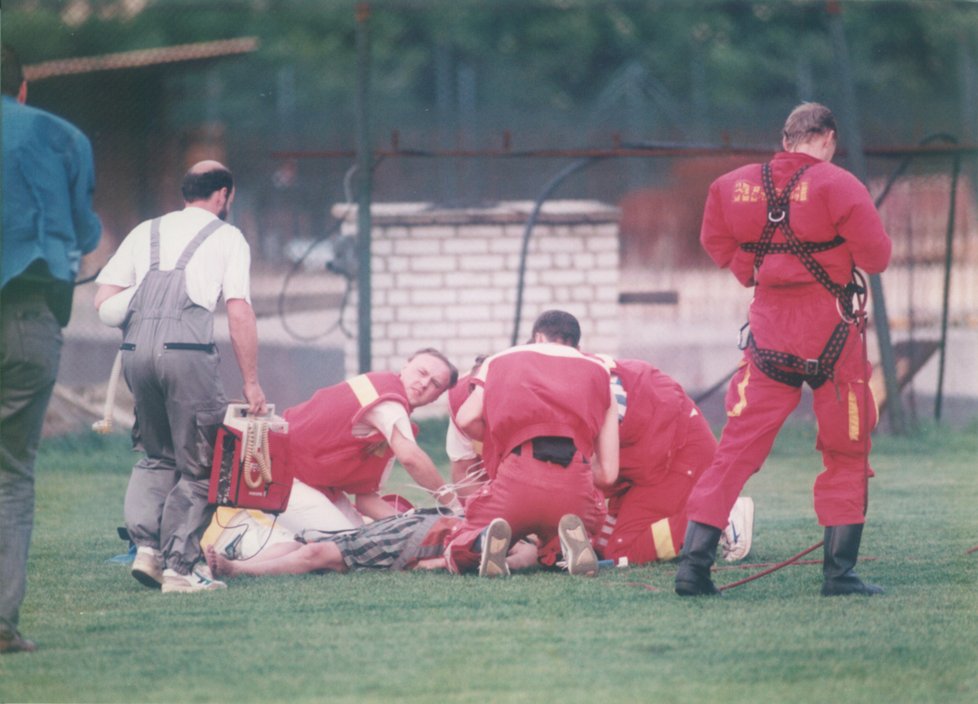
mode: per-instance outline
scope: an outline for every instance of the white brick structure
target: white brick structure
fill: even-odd
[[[372,367],[379,370],[399,368],[405,358],[420,347],[433,346],[443,351],[464,373],[478,354],[498,352],[511,344],[516,308],[518,275],[525,227],[533,207],[532,201],[503,202],[487,208],[441,209],[426,203],[379,203],[372,206]],[[616,355],[618,351],[617,311],[619,276],[618,208],[594,201],[554,201],[544,204],[532,232],[528,249],[518,341],[526,340],[534,318],[546,308],[566,309],[581,320],[584,348]],[[357,209],[345,205],[333,207],[335,216],[344,218],[342,233],[356,235]],[[355,374],[358,367],[357,341],[351,340],[346,351],[347,375]]]

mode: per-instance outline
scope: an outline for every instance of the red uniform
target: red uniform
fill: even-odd
[[[289,436],[296,478],[335,499],[339,492],[362,494],[378,491],[393,452],[380,432],[361,437],[353,435],[353,426],[370,410],[383,401],[394,401],[401,404],[409,414],[410,407],[403,384],[395,372],[371,372],[317,391],[308,401],[286,410],[283,417],[289,422]]]
[[[608,515],[604,527],[595,538],[595,546],[604,559],[627,557],[631,565],[676,558],[681,548],[687,525],[686,502],[696,481],[713,459],[716,442],[708,423],[679,384],[647,362],[636,360],[618,360],[613,362],[612,374],[621,383],[616,393],[621,419],[619,430],[619,479],[608,492]]]
[[[866,462],[870,446],[868,434],[877,421],[876,408],[867,384],[871,369],[865,358],[863,342],[854,325],[842,326],[844,338],[835,354],[826,354],[842,320],[837,299],[788,246],[783,228],[774,229],[772,245],[755,271],[757,244],[769,218],[761,164],[752,164],[723,175],[710,186],[701,233],[701,244],[720,267],[728,267],[743,285],[756,287],[749,318],[754,345],[748,349],[726,393],[727,421],[713,462],[695,486],[688,503],[689,519],[723,529],[730,510],[746,481],[763,464],[783,423],[801,399],[801,381],[785,383],[784,359],[808,360],[823,378],[804,378],[813,387],[814,409],[818,422],[817,448],[822,452],[824,469],[814,483],[814,506],[821,526],[863,524],[864,516]],[[784,211],[791,229],[825,273],[831,285],[844,286],[850,281],[854,265],[872,274],[885,270],[892,246],[866,187],[847,171],[801,152],[780,152],[769,164],[777,197],[801,167],[807,167],[794,184]],[[773,352],[774,370],[762,357]],[[823,363],[835,355],[834,365]]]
[[[457,530],[446,552],[451,570],[463,573],[478,566],[479,554],[472,549],[475,539],[493,519],[502,517],[509,522],[514,540],[535,533],[541,539],[541,561],[549,563],[557,551],[557,526],[564,513],[578,514],[592,535],[604,517],[603,498],[595,489],[589,461],[610,403],[609,375],[602,363],[567,346],[548,342],[515,347],[488,358],[478,376],[484,380],[483,414],[488,441],[484,447],[486,467],[494,467],[495,478],[467,503],[465,523]],[[545,437],[572,438],[576,449],[567,466],[533,458],[532,439]]]

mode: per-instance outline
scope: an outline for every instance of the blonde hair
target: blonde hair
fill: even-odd
[[[423,354],[431,356],[443,362],[448,368],[450,373],[449,378],[449,382],[447,388],[453,388],[457,383],[459,376],[459,372],[456,366],[440,351],[434,348],[429,347],[420,349],[416,351],[408,357],[408,362]]]

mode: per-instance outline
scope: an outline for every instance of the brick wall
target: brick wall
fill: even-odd
[[[372,368],[396,370],[413,351],[430,346],[440,349],[465,372],[476,355],[496,352],[510,345],[514,323],[523,232],[533,206],[531,202],[503,202],[487,208],[440,209],[425,203],[374,203],[372,213]],[[581,322],[584,348],[614,354],[618,353],[619,213],[616,208],[596,201],[553,201],[545,204],[532,231],[527,257],[519,340],[524,342],[536,316],[545,309],[562,308],[574,314]],[[335,216],[344,218],[343,234],[356,234],[357,210],[344,205],[333,208]],[[352,339],[346,350],[347,375],[357,373],[357,341]]]

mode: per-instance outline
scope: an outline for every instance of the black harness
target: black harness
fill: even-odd
[[[853,297],[858,297],[861,303],[866,290],[863,280],[857,271],[853,269],[853,280],[845,286],[836,283],[814,257],[812,253],[830,250],[842,244],[845,240],[839,235],[827,242],[814,243],[800,241],[790,225],[789,213],[791,193],[809,165],[803,166],[791,176],[780,195],[775,191],[770,164],[766,163],[762,168],[762,182],[768,206],[767,221],[758,241],[739,245],[742,250],[753,253],[755,278],[766,255],[790,253],[796,256],[815,279],[834,296],[842,320],[835,328],[819,357],[815,359],[805,359],[789,353],[757,347],[752,334],[748,335],[747,344],[755,364],[761,372],[775,380],[797,388],[807,382],[814,390],[833,377],[834,369],[846,342],[851,324],[862,324],[864,318],[861,304],[859,310],[854,310]],[[775,231],[780,228],[785,239],[783,243],[772,243]]]

